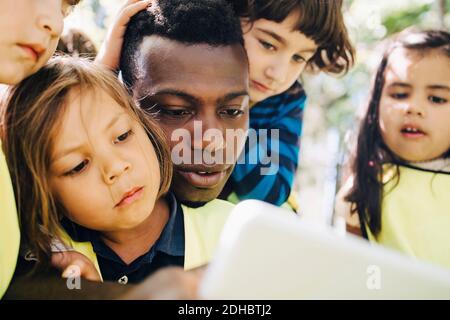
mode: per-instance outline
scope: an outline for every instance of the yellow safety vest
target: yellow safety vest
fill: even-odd
[[[5,157],[2,150],[1,141],[0,142],[0,298],[3,296],[10,282],[15,269],[19,250],[20,240],[20,234],[18,218],[12,184],[7,166]]]
[[[386,165],[383,176],[383,181],[387,183],[383,190],[381,233],[375,238],[367,227],[369,239],[390,248],[398,250],[410,256],[450,268],[450,174],[427,171],[408,167],[400,166],[400,178],[396,186],[396,179],[390,179],[395,172],[395,167]]]
[[[182,205],[184,221],[185,241],[185,256],[184,269],[189,270],[206,264],[210,262],[214,254],[217,247],[220,234],[227,218],[234,206],[233,204],[223,200],[216,199],[207,203],[203,206],[198,208],[192,208]],[[61,237],[68,247],[72,248],[76,251],[81,253],[92,261],[101,276],[101,273],[96,255],[90,242],[74,242],[67,234],[63,234]]]
[[[293,193],[291,191],[291,193],[285,203],[283,203],[280,207],[290,210],[291,210],[297,213],[300,213],[300,207],[298,202]],[[236,204],[242,201],[234,191],[233,193],[232,193],[228,196],[227,201]]]

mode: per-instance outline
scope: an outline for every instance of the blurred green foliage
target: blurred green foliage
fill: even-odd
[[[420,21],[423,14],[429,12],[431,9],[431,4],[427,4],[417,7],[409,8],[411,9],[404,11],[400,11],[394,12],[384,18],[382,22],[385,27],[386,27],[387,31],[387,35],[390,35],[399,32],[408,27],[412,26],[416,24]]]

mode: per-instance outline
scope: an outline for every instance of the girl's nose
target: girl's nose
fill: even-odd
[[[425,111],[424,107],[421,106],[421,103],[415,101],[411,101],[407,103],[406,102],[405,111],[407,115],[410,115],[414,116],[416,115],[422,117],[426,116],[425,115]]]
[[[62,0],[51,0],[43,1],[35,1],[36,18],[36,22],[39,29],[44,31],[48,33],[52,36],[58,36],[62,33],[63,29],[63,21],[62,4]]]
[[[128,162],[122,159],[114,158],[116,159],[111,159],[107,164],[104,169],[104,175],[103,173],[105,183],[108,184],[114,184],[124,173],[128,172],[131,168],[131,164]]]
[[[271,80],[279,84],[281,84],[285,83],[287,77],[288,69],[288,64],[279,60],[275,61],[265,69],[265,75]]]

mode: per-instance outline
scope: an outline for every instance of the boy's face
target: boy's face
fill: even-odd
[[[0,7],[0,83],[9,84],[13,85],[18,83],[25,78],[39,70],[47,62],[54,52],[63,29],[63,21],[64,15],[69,6],[68,2],[64,0],[0,0]]]
[[[68,97],[66,108],[62,121],[55,129],[53,134],[50,170],[50,185],[55,196],[67,211],[70,219],[85,227],[103,232],[112,232],[137,228],[150,217],[156,201],[161,180],[159,162],[152,144],[142,125],[135,119],[107,93],[101,90],[80,91],[73,88]]]
[[[288,89],[299,77],[306,66],[308,61],[315,53],[317,49],[317,45],[314,41],[295,29],[295,25],[297,21],[298,14],[293,13],[280,23],[264,19],[258,19],[252,24],[242,20],[245,43],[250,65],[250,97],[252,102],[258,102],[270,97],[281,93]]]
[[[216,198],[221,192],[233,169],[245,141],[249,118],[248,105],[248,65],[244,49],[238,45],[212,47],[206,44],[188,45],[157,36],[151,36],[143,40],[138,58],[139,73],[138,80],[133,87],[134,96],[142,108],[160,112],[158,120],[168,139],[174,164],[174,172],[172,189],[180,200],[186,203],[208,202]],[[211,163],[206,158],[210,155],[217,156],[217,161]],[[207,139],[207,132],[216,132],[214,139]],[[245,132],[233,138],[230,132]],[[179,157],[186,158],[181,164]],[[196,161],[196,155],[200,155]]]

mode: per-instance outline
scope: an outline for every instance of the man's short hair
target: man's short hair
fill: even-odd
[[[226,0],[160,0],[155,2],[148,9],[140,12],[130,20],[125,34],[120,63],[120,68],[122,72],[122,77],[125,83],[132,86],[138,73],[137,66],[137,56],[139,52],[139,48],[145,36],[157,35],[186,44],[205,44],[216,47],[238,44],[244,46],[244,42],[239,18],[235,13],[231,5]]]

